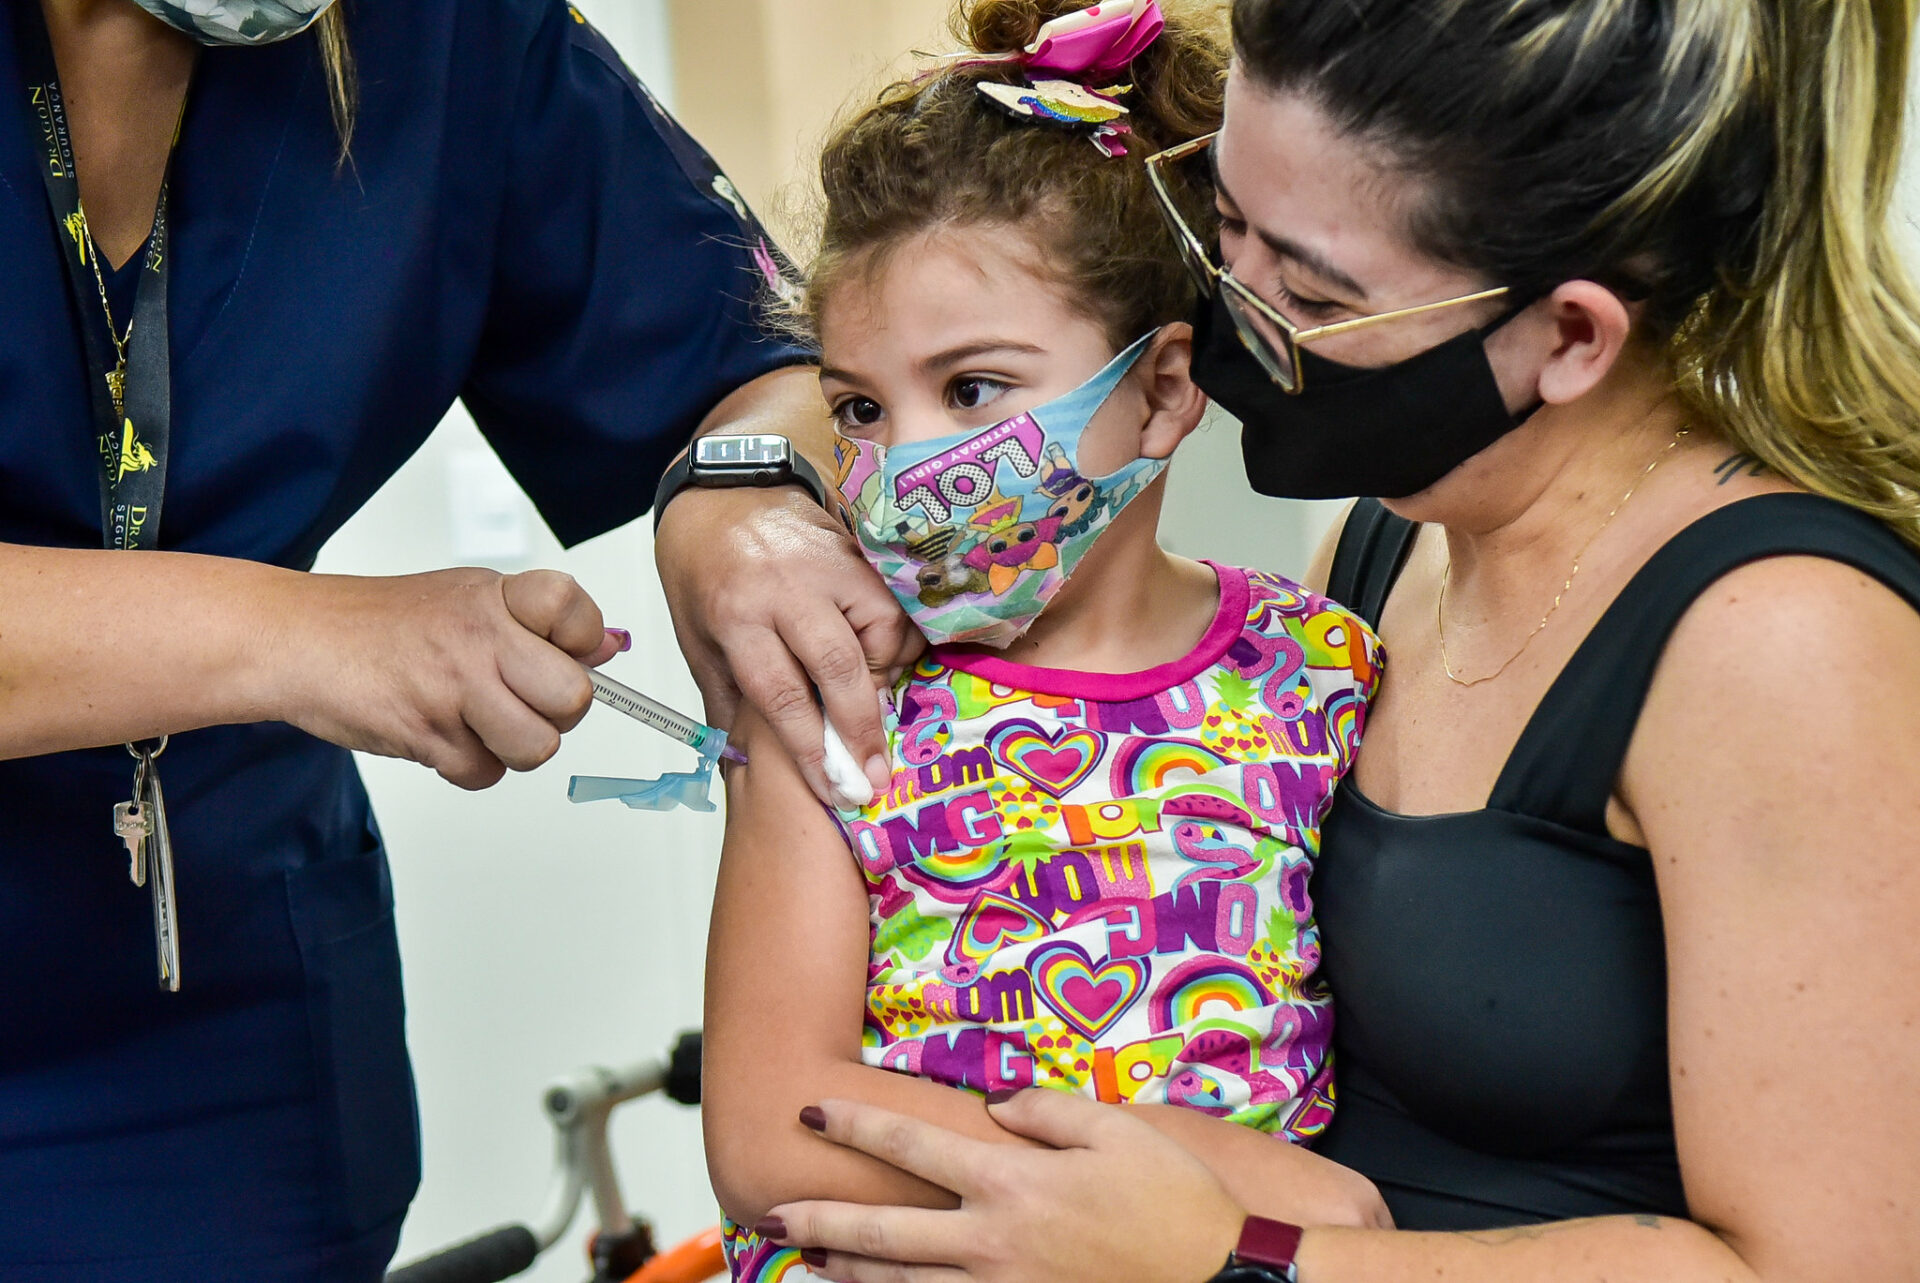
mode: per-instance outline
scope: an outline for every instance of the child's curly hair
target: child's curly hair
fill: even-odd
[[[978,82],[1015,80],[1020,72],[1013,65],[956,66],[916,81],[894,84],[834,132],[819,163],[825,204],[819,244],[798,322],[816,338],[823,302],[847,272],[870,270],[910,237],[941,225],[993,225],[1028,234],[1042,252],[1042,263],[1119,347],[1158,325],[1188,318],[1197,299],[1173,239],[1157,210],[1143,161],[1154,152],[1220,128],[1228,52],[1221,4],[1164,2],[1167,29],[1127,70],[1105,79],[1130,84],[1125,157],[1107,158],[1082,131],[1015,119],[992,107],[975,88]],[[1015,52],[1032,42],[1045,22],[1089,6],[1086,0],[960,0],[951,26],[968,49],[984,54]],[[1198,165],[1169,170],[1168,184],[1191,225],[1204,230],[1213,224],[1212,190]]]

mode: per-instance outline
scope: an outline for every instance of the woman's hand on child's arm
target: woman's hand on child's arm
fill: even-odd
[[[750,1226],[773,1204],[803,1197],[952,1208],[958,1201],[947,1192],[857,1152],[823,1142],[798,1121],[802,1109],[823,1099],[860,1099],[979,1139],[1032,1145],[994,1124],[979,1097],[947,1086],[862,1065],[860,1051],[870,944],[867,888],[841,834],[756,710],[744,709],[732,741],[749,751],[751,766],[728,768],[728,820],[709,940],[704,1031],[703,1114],[710,1174],[722,1206],[737,1222]]]
[[[1376,1186],[1363,1175],[1273,1135],[1189,1109],[1170,1105],[1142,1105],[1130,1107],[1138,1115],[1203,1162],[1235,1200],[1255,1214],[1296,1224],[1392,1229],[1392,1218]]]

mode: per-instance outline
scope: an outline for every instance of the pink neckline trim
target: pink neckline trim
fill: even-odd
[[[1244,571],[1206,561],[1219,581],[1219,603],[1215,617],[1196,647],[1183,658],[1149,669],[1125,674],[1092,673],[1079,670],[1043,668],[1005,660],[990,652],[968,648],[934,647],[932,654],[939,663],[1003,687],[1036,694],[1106,703],[1118,703],[1144,699],[1186,683],[1220,661],[1245,628],[1250,593]]]

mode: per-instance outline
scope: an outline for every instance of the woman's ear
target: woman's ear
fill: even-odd
[[[1537,315],[1498,330],[1488,339],[1488,351],[1509,407],[1517,412],[1539,401],[1555,406],[1581,399],[1608,375],[1629,341],[1635,315],[1616,293],[1594,282],[1580,280],[1563,283],[1536,306]],[[1537,377],[1529,382],[1524,371],[1537,367]],[[1545,362],[1535,366],[1544,351]]]
[[[1140,456],[1163,459],[1171,455],[1181,442],[1197,428],[1208,407],[1208,399],[1191,378],[1193,331],[1185,322],[1166,325],[1142,355],[1132,374],[1140,384],[1149,409],[1148,419],[1142,430]]]

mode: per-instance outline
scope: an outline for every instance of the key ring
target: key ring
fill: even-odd
[[[169,736],[163,735],[158,738],[157,746],[149,751],[132,742],[127,743],[125,747],[131,756],[143,762],[150,762],[156,759],[165,752],[169,741]],[[140,741],[146,743],[152,741]]]

